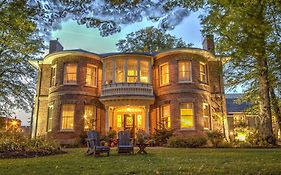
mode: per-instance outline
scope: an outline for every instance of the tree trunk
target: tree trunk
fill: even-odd
[[[275,140],[273,135],[272,124],[272,118],[270,102],[269,89],[268,70],[267,59],[265,58],[260,58],[258,59],[259,75],[259,91],[260,101],[259,99],[260,107],[260,124],[259,129],[260,133],[264,140],[266,142],[270,144],[275,144]]]
[[[278,126],[279,129],[281,129],[281,111],[279,106],[278,99],[276,96],[274,89],[271,87],[270,88],[270,92],[272,103],[273,109],[276,119]]]

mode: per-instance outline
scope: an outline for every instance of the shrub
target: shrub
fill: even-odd
[[[179,136],[174,136],[170,138],[169,137],[167,144],[168,147],[185,148],[194,148],[201,147],[207,144],[207,140],[206,137],[202,136],[191,136],[187,137]]]
[[[219,147],[217,146],[221,143],[223,143],[224,139],[223,133],[220,131],[210,131],[208,132],[207,133],[207,137],[210,142],[211,142],[214,147]]]
[[[167,129],[163,127],[164,128],[156,129],[155,130],[155,131],[153,135],[152,136],[152,137],[155,141],[157,145],[162,145],[166,144],[168,139],[173,136],[173,130],[171,129]]]
[[[148,138],[146,133],[144,133],[146,132],[142,130],[138,130],[136,133],[136,143],[138,144],[142,144],[146,143],[147,139]]]
[[[35,156],[44,155],[48,155],[60,153],[64,152],[60,150],[60,145],[53,141],[47,140],[42,138],[36,139],[30,139],[25,137],[22,133],[16,132],[2,132],[4,133],[0,133],[0,157],[9,157],[11,154],[14,157],[25,155],[25,157],[29,157],[30,155]]]

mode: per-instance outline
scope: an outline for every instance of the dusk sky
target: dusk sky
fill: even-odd
[[[93,52],[98,53],[116,52],[117,50],[115,45],[119,40],[124,38],[129,33],[134,32],[140,29],[151,26],[156,26],[158,25],[146,20],[142,22],[129,25],[123,26],[121,32],[107,37],[100,36],[98,29],[88,28],[85,26],[78,25],[77,22],[69,20],[63,23],[61,29],[52,32],[51,40],[58,38],[60,43],[62,44],[65,50],[72,49],[82,49]],[[183,39],[187,43],[193,43],[195,48],[202,48],[202,44],[203,38],[200,31],[201,27],[200,25],[200,21],[197,14],[192,14],[185,18],[180,25],[176,26],[174,30],[169,31],[170,34]],[[21,111],[16,113],[16,117],[22,120],[22,125],[29,125],[28,120],[32,115]]]

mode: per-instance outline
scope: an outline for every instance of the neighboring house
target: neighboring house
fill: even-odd
[[[116,131],[130,129],[133,135],[140,129],[152,134],[155,128],[164,127],[174,129],[176,133],[187,135],[202,135],[205,130],[223,130],[222,126],[228,126],[213,119],[212,114],[226,116],[223,80],[220,70],[222,63],[212,52],[214,45],[212,40],[205,38],[204,49],[188,48],[170,50],[157,53],[115,53],[97,54],[82,50],[65,50],[57,40],[50,41],[50,53],[42,60],[34,60],[29,62],[38,69],[38,77],[37,90],[32,121],[32,137],[45,135],[56,139],[63,144],[72,144],[79,139],[81,132],[89,130],[98,130],[103,136],[111,129]]]

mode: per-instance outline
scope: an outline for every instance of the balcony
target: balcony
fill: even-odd
[[[101,97],[105,97],[120,96],[144,96],[153,97],[153,89],[151,84],[141,83],[112,83],[114,84],[110,84],[102,85],[102,90]]]

